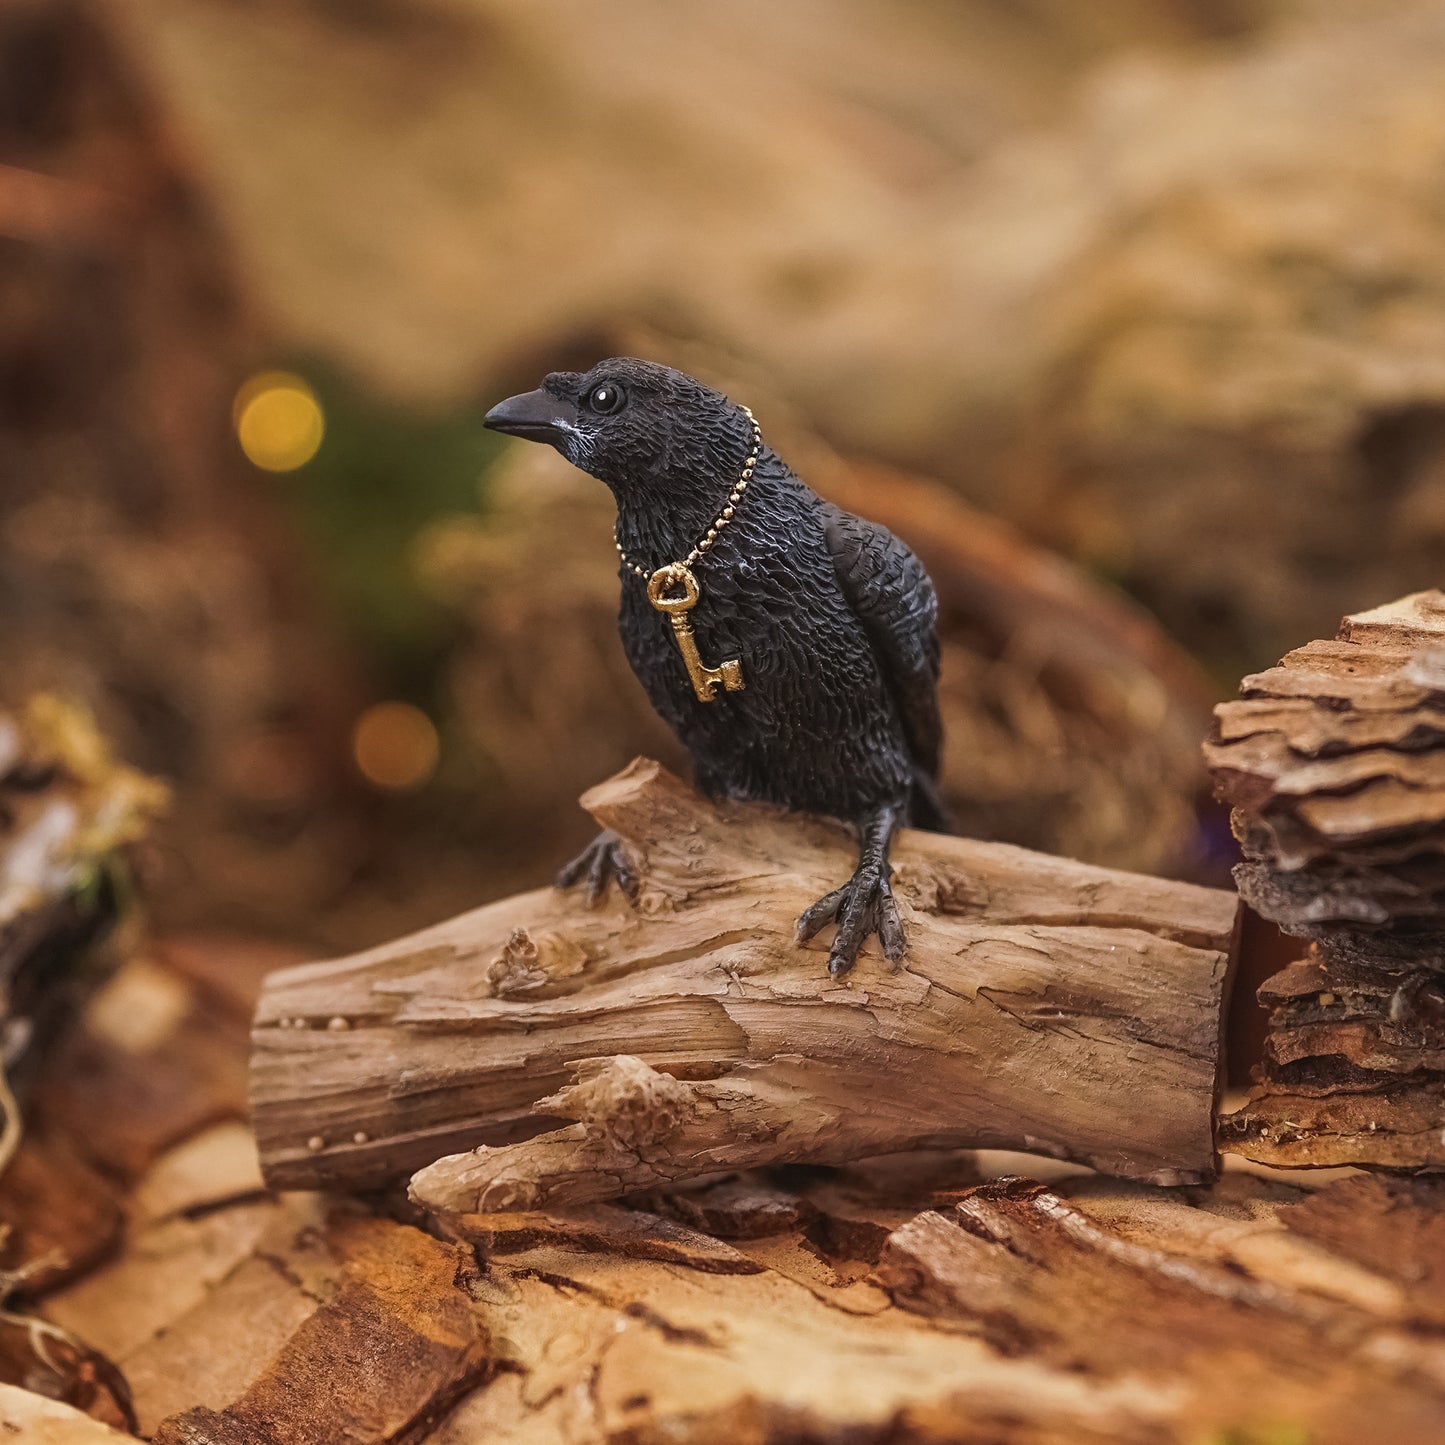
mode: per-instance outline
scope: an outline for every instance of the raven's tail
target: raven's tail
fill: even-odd
[[[911,826],[932,832],[949,834],[954,832],[954,825],[948,808],[943,799],[936,779],[919,768],[915,768],[909,808]]]

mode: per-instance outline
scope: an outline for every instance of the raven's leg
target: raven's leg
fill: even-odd
[[[859,865],[849,882],[820,899],[803,913],[797,924],[797,942],[806,942],[831,921],[838,924],[829,955],[828,971],[836,977],[852,969],[862,944],[871,935],[877,934],[886,957],[894,963],[902,958],[907,944],[890,884],[889,849],[900,820],[900,808],[890,805],[878,809],[862,823]]]
[[[617,834],[610,830],[604,830],[574,859],[558,872],[554,885],[564,890],[585,881],[588,905],[595,905],[605,892],[609,881],[615,880],[628,898],[635,898],[640,882],[634,873]]]

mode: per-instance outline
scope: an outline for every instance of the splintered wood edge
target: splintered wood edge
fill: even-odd
[[[1365,611],[1348,615],[1343,619],[1337,636],[1339,640],[1360,643],[1382,639],[1394,639],[1405,642],[1423,641],[1427,643],[1433,640],[1445,645],[1445,590],[1427,589]]]

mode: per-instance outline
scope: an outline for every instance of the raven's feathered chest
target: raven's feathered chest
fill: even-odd
[[[675,730],[693,757],[699,783],[713,795],[764,800],[847,818],[908,793],[914,772],[897,705],[867,632],[846,598],[826,534],[824,504],[803,483],[770,457],[719,543],[693,567],[702,595],[688,615],[704,664],[738,658],[745,689],[703,702],[696,697],[668,618],[647,602],[645,582],[624,568],[619,624],[626,655],[656,709]],[[630,529],[624,516],[622,530],[629,554],[648,567],[683,558],[696,539],[654,518]]]

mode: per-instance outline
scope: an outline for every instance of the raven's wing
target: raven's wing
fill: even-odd
[[[885,679],[899,706],[911,757],[917,769],[930,781],[937,778],[942,731],[937,698],[939,669],[938,606],[931,580],[913,552],[889,531],[828,503],[824,503],[824,534],[844,596],[864,628]]]

